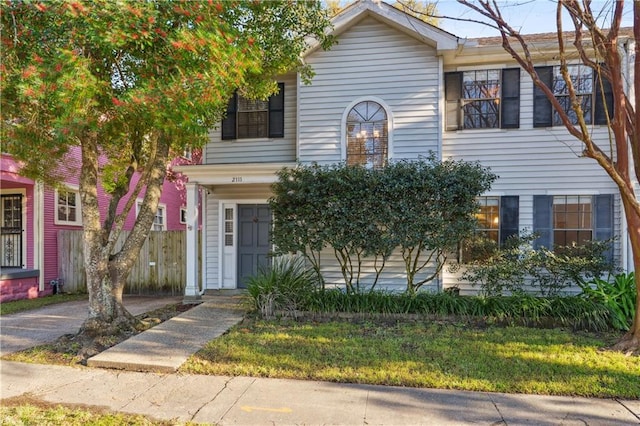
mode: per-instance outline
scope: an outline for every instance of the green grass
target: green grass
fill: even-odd
[[[335,322],[321,323],[273,322],[246,320],[225,335],[211,342],[183,365],[180,371],[199,374],[237,375],[359,383],[499,392],[606,397],[640,398],[640,357],[628,357],[616,352],[605,351],[600,348],[611,344],[618,336],[613,334],[573,332],[556,329],[537,329],[521,327],[501,327],[475,328],[466,324],[410,323],[387,324]]]
[[[159,421],[140,415],[109,412],[103,409],[88,406],[76,407],[68,407],[61,405],[56,405],[26,398],[27,401],[19,402],[20,396],[16,399],[3,400],[0,409],[0,425],[50,425],[83,426],[91,425],[110,426],[124,425],[139,426],[165,426],[183,424],[172,421]]]
[[[85,294],[58,294],[54,295],[31,299],[26,299],[2,303],[0,305],[0,315],[6,315],[38,308],[54,304],[71,301],[87,299],[89,297]]]

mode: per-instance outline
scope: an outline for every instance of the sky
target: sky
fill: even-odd
[[[510,24],[516,28],[520,27],[521,33],[531,33],[552,32],[556,30],[555,16],[557,1],[549,0],[498,0],[503,15]],[[460,37],[486,37],[499,35],[497,31],[486,26],[440,18],[440,27]],[[431,0],[437,4],[438,13],[442,16],[448,16],[460,18],[477,19],[482,17],[474,11],[459,4],[454,0]],[[627,1],[625,7],[622,26],[632,26],[633,18],[632,14],[633,2]],[[605,1],[601,0],[592,0],[592,11],[612,10],[612,0]],[[568,18],[564,22],[565,30],[571,30],[572,24]],[[389,4],[394,1],[384,0]]]

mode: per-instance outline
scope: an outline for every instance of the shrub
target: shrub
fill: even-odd
[[[458,296],[446,293],[434,293],[420,292],[416,294],[383,292],[347,293],[334,289],[314,292],[307,306],[308,311],[322,313],[335,313],[339,312],[363,314],[413,314],[442,316],[454,316],[508,324],[521,324],[531,326],[563,326],[575,329],[604,330],[609,329],[610,311],[599,302],[578,296],[562,297],[538,297],[527,294],[521,294],[510,296]]]
[[[281,310],[292,312],[305,307],[311,294],[317,290],[319,284],[316,273],[307,267],[304,258],[293,256],[282,256],[274,259],[273,264],[268,267],[261,268],[258,274],[249,278],[247,288],[252,307],[258,311],[264,316],[269,317],[273,316],[276,311]]]
[[[613,281],[597,278],[595,278],[589,282],[582,285],[583,297],[590,300],[604,305],[611,313],[611,321],[614,328],[625,331],[629,330],[631,324],[635,314],[635,304],[637,293],[634,272],[626,274],[619,274],[615,276]]]
[[[531,244],[537,237],[534,233],[509,238],[504,247],[466,264],[461,279],[469,282],[474,286],[479,286],[483,295],[492,296],[507,294],[521,294],[526,292],[527,286],[534,292],[543,296],[559,296],[569,287],[574,286],[583,287],[585,280],[604,276],[614,273],[615,267],[607,257],[607,252],[611,250],[612,241],[591,241],[579,246],[556,247],[553,251],[545,247],[534,249]]]

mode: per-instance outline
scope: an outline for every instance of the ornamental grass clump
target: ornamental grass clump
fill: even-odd
[[[619,274],[615,276],[613,280],[608,280],[596,278],[581,286],[583,291],[582,296],[589,300],[600,304],[606,307],[611,314],[611,322],[613,327],[619,330],[628,331],[635,314],[635,303],[637,295],[637,291],[635,285],[635,277],[633,272],[626,274]]]
[[[315,272],[307,268],[304,258],[293,256],[282,256],[275,259],[270,266],[261,268],[258,274],[249,278],[247,287],[250,306],[266,317],[273,317],[277,311],[295,312],[300,309],[305,309],[309,298],[318,287],[319,283]]]

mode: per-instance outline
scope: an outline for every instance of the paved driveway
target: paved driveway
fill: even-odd
[[[88,300],[61,303],[33,310],[7,315],[0,316],[0,356],[52,341],[65,334],[76,333],[87,316],[88,308]],[[164,297],[138,296],[124,296],[124,305],[132,314],[136,315],[156,309],[166,305],[180,302],[183,298],[182,296]]]

